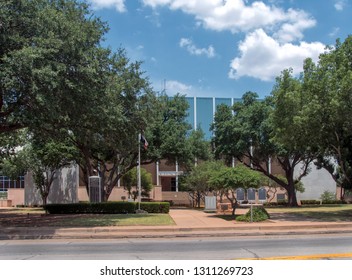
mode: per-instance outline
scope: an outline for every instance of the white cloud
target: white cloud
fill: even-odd
[[[185,84],[178,81],[172,80],[167,80],[165,83],[166,91],[171,94],[182,93],[180,94],[185,94],[192,89],[192,86],[188,85]]]
[[[126,12],[126,8],[124,2],[126,1],[124,0],[88,0],[92,3],[92,7],[95,9],[99,9],[108,8],[114,7],[118,12]]]
[[[180,42],[179,44],[181,48],[185,48],[190,54],[198,56],[205,55],[210,58],[214,57],[215,55],[215,49],[211,45],[207,48],[199,48],[195,45],[191,39],[185,38],[181,38]]]
[[[316,23],[316,21],[308,16],[307,16],[305,12],[292,9],[288,9],[288,17],[291,19],[286,22],[282,24],[278,31],[273,34],[273,36],[279,40],[281,42],[290,42],[294,41],[298,39],[300,40],[304,37],[302,31],[309,28],[313,27]],[[301,19],[296,21],[295,20],[295,19]]]
[[[337,35],[340,31],[340,28],[339,27],[335,27],[329,34],[329,36],[333,38],[337,37]]]
[[[208,29],[219,31],[229,30],[234,33],[241,32],[248,32],[260,28],[276,33],[276,37],[281,41],[291,41],[302,38],[302,33],[306,28],[310,28],[317,23],[309,14],[301,10],[289,9],[286,11],[273,5],[268,5],[261,1],[256,1],[250,4],[243,0],[231,0],[226,1],[220,0],[142,0],[144,4],[155,8],[159,6],[167,6],[173,10],[181,10],[188,14],[194,15],[198,23]]]
[[[345,0],[337,0],[334,5],[334,6],[337,11],[343,11],[346,5],[347,5],[347,1]]]
[[[290,43],[283,43],[281,44],[271,37],[266,34],[263,29],[258,29],[246,36],[245,40],[241,42],[239,46],[240,56],[232,60],[230,67],[229,77],[235,79],[245,76],[253,77],[265,81],[269,81],[280,75],[281,71],[288,68],[293,68],[293,73],[297,75],[303,70],[303,60],[309,57],[316,61],[321,53],[325,51],[325,46],[319,42],[310,43],[302,42],[298,45],[294,45]]]
[[[303,42],[304,31],[316,25],[316,20],[305,11],[291,8],[285,9],[279,7],[281,0],[258,1],[236,0],[142,0],[145,5],[155,8],[162,6],[167,7],[172,10],[179,10],[194,16],[198,26],[217,31],[229,31],[233,33],[245,33],[246,37],[238,46],[238,54],[231,62],[230,66],[229,77],[236,79],[245,76],[253,77],[265,81],[270,81],[279,75],[283,69],[293,68],[294,74],[302,72],[303,60],[309,57],[317,61],[319,54],[325,51],[325,45],[319,42]],[[206,49],[199,49],[188,39],[182,38],[179,45],[185,48],[191,53],[196,54],[198,49],[198,55],[204,54]],[[346,4],[345,0],[337,0],[335,8],[340,9]]]

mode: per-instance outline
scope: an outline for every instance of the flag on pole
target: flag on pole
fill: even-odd
[[[145,137],[143,137],[145,136],[141,134],[140,142],[142,143],[145,150],[147,150],[149,144],[148,143]]]

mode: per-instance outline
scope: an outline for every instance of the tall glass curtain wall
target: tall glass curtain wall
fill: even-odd
[[[196,129],[201,128],[205,135],[205,140],[210,140],[212,136],[212,132],[210,131],[210,127],[213,121],[214,116],[216,109],[218,105],[223,104],[230,106],[235,102],[241,101],[239,99],[227,98],[203,97],[185,97],[189,105],[188,114],[188,122],[192,125],[192,129]]]

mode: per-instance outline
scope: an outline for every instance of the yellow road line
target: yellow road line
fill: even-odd
[[[328,259],[347,258],[352,258],[352,253],[341,253],[337,254],[318,254],[314,255],[294,256],[282,256],[263,258],[248,258],[238,259],[241,260],[311,260]]]

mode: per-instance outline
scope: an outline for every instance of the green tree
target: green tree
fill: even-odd
[[[301,179],[309,173],[314,160],[318,157],[319,151],[314,147],[314,143],[309,130],[307,130],[306,124],[302,122],[299,116],[302,108],[307,102],[307,96],[304,91],[302,85],[302,81],[293,77],[291,70],[284,70],[281,76],[277,78],[276,83],[272,92],[272,97],[273,109],[270,113],[269,119],[269,123],[272,129],[270,134],[271,138],[270,141],[275,144],[275,154],[278,162],[284,171],[286,179],[285,181],[272,179],[285,188],[288,194],[289,205],[293,206],[297,206],[296,192],[299,188]],[[300,165],[300,172],[295,178],[295,171]]]
[[[197,165],[192,167],[190,171],[185,174],[181,179],[181,185],[180,190],[188,192],[193,202],[193,206],[200,207],[202,201],[206,195],[210,192],[215,191],[215,189],[209,182],[214,171],[218,170],[218,169],[223,167],[223,163],[219,161],[204,161]]]
[[[242,164],[239,164],[234,167],[230,167],[224,166],[218,169],[212,173],[208,183],[215,188],[223,190],[223,192],[232,205],[232,215],[235,216],[235,211],[238,205],[235,193],[238,188],[246,190],[250,188],[254,188],[256,189],[260,187],[262,180],[262,175],[258,172],[251,169]]]
[[[233,108],[223,105],[218,108],[212,128],[214,132],[213,145],[216,158],[226,158],[228,163],[234,158],[248,167],[250,167],[260,172],[287,190],[290,206],[297,206],[296,191],[295,186],[309,171],[309,165],[312,161],[314,157],[310,151],[303,145],[304,141],[300,138],[296,127],[291,127],[290,123],[298,109],[301,101],[296,95],[300,93],[299,84],[296,80],[292,78],[289,71],[284,71],[282,76],[277,78],[277,82],[273,90],[272,95],[264,100],[258,100],[257,94],[252,92],[248,92],[243,95],[242,102],[235,103]],[[282,178],[271,173],[269,167],[269,158],[278,163],[285,173],[286,180],[282,180]],[[303,164],[303,168],[301,174],[295,178],[294,169],[299,164]],[[284,114],[285,109],[289,108],[293,111]]]
[[[52,185],[60,170],[64,167],[70,166],[73,162],[76,155],[76,149],[69,144],[61,142],[57,142],[53,140],[31,139],[31,143],[27,144],[18,152],[5,160],[2,167],[4,172],[10,177],[15,178],[26,173],[27,171],[32,173],[35,185],[39,191],[44,207],[47,203],[47,199],[50,193]]]
[[[137,165],[139,148],[140,142],[137,136],[147,128],[147,124],[153,122],[154,114],[157,101],[148,81],[144,76],[139,62],[131,63],[127,57],[125,51],[121,50],[110,57],[110,69],[103,74],[110,78],[91,108],[86,111],[84,115],[73,115],[68,118],[68,132],[67,136],[79,150],[81,155],[79,163],[82,170],[82,178],[88,187],[88,178],[93,175],[98,171],[102,181],[102,200],[107,201],[113,189],[117,184],[118,180],[127,172]],[[146,155],[148,150],[141,149],[143,162],[147,159]]]
[[[133,168],[123,175],[122,180],[123,187],[128,191],[129,198],[136,200],[138,196],[137,181],[137,168]],[[144,168],[141,168],[141,195],[145,197],[148,197],[153,187],[151,174],[147,172]]]
[[[168,164],[175,164],[177,160],[179,165],[184,165],[188,163],[192,157],[189,144],[186,145],[188,133],[192,127],[186,121],[188,105],[184,95],[178,94],[172,97],[163,94],[158,97],[158,104],[155,110],[156,114],[154,120],[154,122],[149,124],[146,134],[150,146],[146,155],[149,160],[154,161],[166,159]]]
[[[196,130],[192,130],[187,140],[186,144],[188,144],[190,148],[190,161],[187,165],[188,168],[192,166],[195,162],[196,165],[200,161],[207,161],[212,159],[212,155],[210,142],[205,140],[205,135],[201,128],[197,128]]]
[[[84,171],[93,173],[89,162],[95,159],[87,151],[83,143],[91,141],[94,148],[98,148],[96,139],[101,140],[99,128],[104,125],[104,118],[107,114],[104,105],[111,101],[106,97],[117,80],[127,78],[126,75],[116,75],[117,71],[127,72],[125,67],[126,63],[120,53],[112,54],[110,50],[100,46],[103,36],[108,30],[107,25],[94,16],[89,9],[88,5],[81,1],[71,0],[4,0],[0,5],[0,133],[6,133],[24,127],[29,127],[31,134],[44,136],[53,139],[70,139],[80,151],[82,156],[78,160]],[[116,107],[114,112],[110,109],[109,113],[121,112],[119,102],[115,100]],[[83,144],[77,141],[82,138]],[[118,86],[125,86],[122,82]],[[83,177],[87,182],[87,176]]]
[[[303,81],[304,93],[307,97],[307,101],[303,106],[300,116],[301,123],[305,124],[312,140],[309,144],[319,150],[318,166],[327,169],[339,186],[345,189],[352,189],[352,97],[351,93],[352,87],[352,71],[351,67],[352,59],[351,53],[352,47],[352,37],[351,35],[346,38],[344,42],[337,40],[334,48],[329,48],[325,53],[321,54],[319,60],[315,65],[310,58],[306,60],[304,66]]]
[[[99,45],[103,34],[107,31],[106,25],[92,15],[84,2],[72,0],[5,0],[0,2],[0,133],[16,130],[27,126],[38,127],[49,122],[58,126],[65,123],[69,114],[81,114],[92,99],[90,94],[95,88],[97,95],[104,82],[101,78],[102,63],[96,63],[105,51]]]

